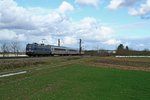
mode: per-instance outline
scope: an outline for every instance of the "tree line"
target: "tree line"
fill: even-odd
[[[116,54],[116,55],[127,56],[135,56],[133,55],[142,56],[150,56],[150,51],[147,49],[141,51],[137,50],[130,49],[128,46],[123,46],[125,45],[121,44],[117,47]]]
[[[9,56],[11,54],[15,55],[13,56],[18,56],[20,51],[21,51],[21,47],[18,41],[13,41],[9,43],[7,42],[1,42],[0,45],[0,52],[3,57]]]
[[[115,49],[117,50],[107,50],[103,49],[91,50],[87,50],[83,51],[85,52],[85,55],[102,56],[113,56],[117,55],[124,56],[150,56],[150,51],[147,49],[141,51],[139,50],[134,50],[128,47],[129,46],[123,46],[125,45],[122,44],[118,45],[119,46]]]

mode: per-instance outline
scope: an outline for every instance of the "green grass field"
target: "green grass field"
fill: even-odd
[[[53,58],[53,60],[47,60],[47,61],[52,63],[46,63],[38,65],[33,65],[26,67],[22,67],[19,69],[17,68],[13,70],[15,71],[28,69],[28,73],[20,75],[13,76],[2,78],[0,78],[0,100],[149,100],[150,98],[150,72],[144,71],[124,70],[119,68],[115,68],[108,66],[108,68],[102,67],[107,65],[103,64],[104,62],[101,62],[102,64],[98,65],[94,66],[92,64],[97,62],[97,59],[102,60],[100,59],[105,59],[104,58],[90,57],[80,57],[82,58],[76,57],[68,57],[66,58],[60,57],[58,58]],[[117,58],[105,58],[110,60],[111,59],[115,60]],[[134,66],[135,65],[131,63],[133,60],[133,58],[130,63],[132,65]],[[133,61],[137,61],[139,62],[137,58]],[[148,65],[149,59],[143,61],[147,61]],[[119,64],[115,62],[114,66]],[[142,63],[142,59],[139,59]],[[122,66],[125,66],[124,62]],[[148,67],[144,65],[143,67]],[[98,63],[100,63],[100,62],[99,60]]]

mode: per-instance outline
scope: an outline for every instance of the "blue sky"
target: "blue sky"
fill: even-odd
[[[150,0],[0,0],[0,41],[12,41],[16,39],[25,46],[27,42],[28,43],[36,42],[41,43],[43,38],[47,44],[57,44],[57,39],[60,38],[61,40],[61,44],[65,46],[74,47],[74,48],[78,47],[78,44],[80,37],[83,41],[83,45],[84,49],[96,49],[100,48],[107,49],[115,49],[121,43],[129,46],[129,48],[140,50],[146,49],[150,49]]]

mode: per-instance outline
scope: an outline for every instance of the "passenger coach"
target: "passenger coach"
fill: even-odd
[[[79,54],[79,50],[65,47],[61,46],[47,45],[34,43],[32,44],[27,44],[26,47],[26,55],[31,56],[47,56],[62,55],[78,55]]]

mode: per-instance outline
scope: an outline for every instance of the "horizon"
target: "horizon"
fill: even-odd
[[[83,48],[88,50],[91,49],[97,49],[95,48],[104,49],[115,50],[119,44],[123,44],[135,50],[141,50],[150,49],[150,0],[90,0],[54,0],[56,1],[48,0],[43,1],[39,0],[0,0],[0,43],[5,42],[18,41],[24,48],[27,43],[34,43],[32,42],[40,43],[44,40],[45,44],[57,45],[57,40],[60,39],[61,41],[61,45],[69,47],[78,48],[79,44],[79,39],[82,39],[83,43]]]

